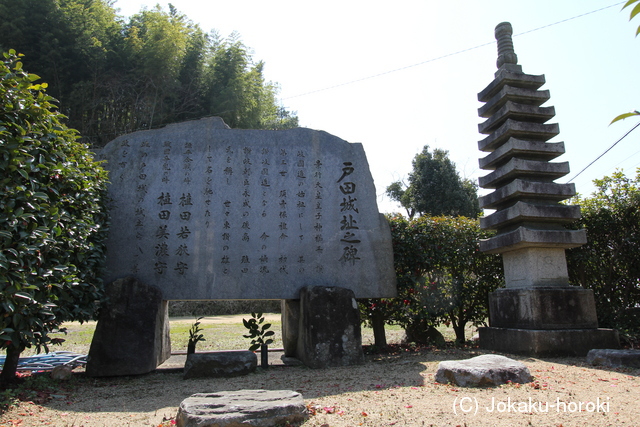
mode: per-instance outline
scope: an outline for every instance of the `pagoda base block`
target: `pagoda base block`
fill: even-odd
[[[584,357],[592,349],[615,349],[620,347],[618,332],[612,329],[572,329],[550,330],[518,329],[487,327],[479,328],[480,347],[484,349],[503,353],[518,354],[536,357]]]

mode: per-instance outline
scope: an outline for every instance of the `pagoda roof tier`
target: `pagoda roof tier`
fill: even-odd
[[[535,204],[519,201],[512,206],[496,212],[485,217],[480,218],[480,225],[482,229],[491,229],[495,230],[527,222],[564,224],[572,222],[580,218],[580,207],[576,205],[564,205],[560,204],[546,205]]]
[[[524,227],[519,227],[512,231],[498,235],[489,239],[480,241],[480,250],[489,253],[502,253],[514,250],[528,248],[560,248],[567,249],[584,245],[587,241],[585,230],[544,230],[532,229]]]
[[[539,106],[541,105],[550,99],[550,92],[547,90],[535,90],[508,86],[504,86],[501,90],[484,105],[478,109],[478,112],[480,117],[488,118],[501,108],[507,101],[511,101],[522,104]]]
[[[479,178],[479,185],[483,188],[496,188],[509,182],[517,178],[531,178],[540,181],[552,181],[562,177],[570,172],[568,162],[556,163],[551,163],[544,161],[527,160],[518,158],[513,158],[504,165],[489,174]]]
[[[555,116],[555,109],[553,106],[547,107],[542,107],[533,105],[521,104],[509,101],[484,122],[478,125],[479,132],[483,134],[489,134],[500,126],[508,119],[526,122],[545,123]]]
[[[492,170],[497,168],[513,157],[517,157],[523,159],[547,161],[552,160],[565,153],[564,142],[556,142],[552,143],[539,141],[531,141],[511,138],[485,157],[478,160],[481,169],[486,170]]]
[[[502,89],[506,85],[514,87],[536,90],[545,84],[545,75],[535,75],[513,72],[509,70],[502,69],[497,72],[494,80],[484,89],[478,93],[478,100],[481,102],[486,102]]]
[[[575,185],[571,183],[563,184],[548,182],[529,181],[518,178],[506,185],[485,196],[479,197],[479,202],[480,208],[487,209],[501,209],[520,200],[536,201],[542,203],[558,202],[569,198],[575,195]]]
[[[559,128],[558,124],[545,124],[539,123],[523,122],[507,119],[502,126],[485,138],[478,142],[478,146],[481,151],[489,152],[493,151],[513,137],[521,139],[528,139],[538,141],[546,141],[554,137],[559,134]]]

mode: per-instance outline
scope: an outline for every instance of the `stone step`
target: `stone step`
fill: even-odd
[[[500,71],[492,82],[484,89],[478,93],[478,100],[481,102],[486,102],[493,97],[505,86],[517,87],[532,90],[536,90],[545,84],[545,75],[533,75],[521,73],[516,73],[508,71]]]
[[[562,248],[567,249],[580,246],[586,244],[586,230],[547,230],[531,229],[524,227],[519,227],[512,231],[498,235],[489,239],[480,241],[480,250],[487,253],[503,253],[508,251],[526,248]]]
[[[580,218],[580,207],[575,205],[563,205],[559,204],[549,205],[537,205],[521,201],[512,206],[496,212],[480,219],[480,225],[482,229],[497,229],[512,226],[519,223],[526,222],[546,223],[559,224],[570,223]]]
[[[518,103],[539,106],[550,100],[550,93],[547,89],[542,91],[508,86],[504,86],[500,91],[483,106],[478,109],[479,116],[481,117],[488,118],[501,108],[508,101],[513,101]]]
[[[492,133],[489,136],[478,142],[478,147],[481,151],[490,152],[496,149],[513,137],[521,139],[540,141],[546,141],[558,135],[559,133],[559,128],[558,124],[544,124],[523,122],[507,119],[503,125]]]
[[[507,162],[510,158],[515,157],[533,160],[548,161],[556,158],[565,153],[564,142],[557,142],[553,143],[538,141],[529,141],[515,138],[511,138],[484,158],[479,159],[479,165],[482,170],[492,170]]]
[[[479,185],[483,188],[497,188],[517,178],[529,178],[538,180],[551,181],[562,177],[569,173],[569,162],[555,163],[551,163],[544,161],[538,161],[513,158],[504,165],[485,176],[479,178]]]
[[[549,204],[553,202],[557,202],[568,199],[576,194],[575,185],[571,183],[562,184],[549,182],[541,182],[529,181],[521,179],[517,179],[485,196],[479,197],[479,202],[480,208],[487,209],[501,209],[520,200],[525,199]]]
[[[222,391],[194,394],[181,402],[176,418],[177,426],[182,427],[194,427],[215,426],[219,427],[250,426],[262,427],[303,423],[309,416],[303,397],[300,393],[289,390],[238,390],[236,391]]]
[[[483,134],[489,134],[500,126],[508,119],[527,122],[545,123],[555,116],[555,109],[553,106],[547,107],[543,107],[532,105],[520,104],[512,101],[508,101],[505,105],[484,122],[478,125],[479,132]]]

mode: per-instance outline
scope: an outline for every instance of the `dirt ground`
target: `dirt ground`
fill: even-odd
[[[492,388],[467,388],[435,383],[434,377],[439,361],[462,359],[484,353],[478,350],[430,349],[407,351],[399,349],[395,354],[366,356],[366,363],[360,366],[320,369],[275,365],[247,376],[237,378],[184,380],[176,369],[161,369],[148,375],[107,379],[86,378],[80,373],[51,393],[37,396],[5,411],[0,417],[0,426],[171,426],[182,400],[194,393],[244,389],[286,389],[301,392],[312,415],[302,426],[338,427],[345,426],[542,426],[640,426],[640,369],[609,369],[587,366],[583,358],[535,359],[509,356],[527,365],[535,379],[529,384],[510,384]]]

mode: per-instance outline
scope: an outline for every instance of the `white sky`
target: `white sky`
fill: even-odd
[[[347,141],[363,143],[378,193],[378,202],[381,212],[399,212],[403,209],[384,195],[386,187],[395,180],[407,178],[413,157],[427,145],[448,150],[461,175],[475,180],[489,172],[479,170],[477,159],[486,155],[478,150],[476,142],[484,137],[478,133],[477,124],[484,120],[477,116],[477,94],[493,80],[497,58],[494,29],[499,22],[508,21],[513,25],[515,50],[525,73],[545,75],[552,99],[545,105],[556,107],[556,117],[551,122],[560,124],[560,135],[551,141],[565,141],[566,153],[555,161],[570,161],[571,173],[556,182],[567,182],[634,126],[639,120],[629,119],[609,126],[610,121],[619,114],[640,108],[640,87],[637,83],[640,69],[640,37],[634,37],[640,18],[629,21],[629,9],[621,11],[624,0],[399,0],[394,2],[373,0],[278,1],[252,0],[171,0],[176,9],[207,31],[215,29],[224,37],[236,30],[245,44],[252,49],[255,61],[264,60],[266,79],[280,84],[282,104],[290,110],[297,111],[301,126],[326,131]],[[588,195],[594,190],[591,180],[611,174],[618,167],[631,177],[640,165],[640,129],[636,130],[573,181],[579,194]],[[151,0],[116,0],[115,5],[125,17],[159,2]],[[168,11],[168,2],[159,3]]]

